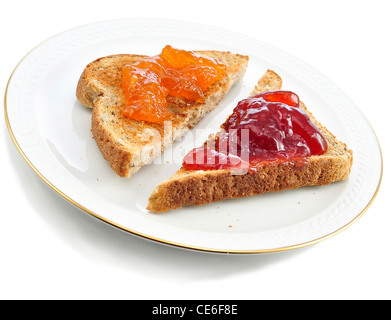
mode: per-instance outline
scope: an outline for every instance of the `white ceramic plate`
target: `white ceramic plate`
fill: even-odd
[[[377,193],[382,175],[382,157],[376,136],[365,118],[353,103],[331,82],[315,70],[296,58],[269,45],[243,35],[202,25],[180,21],[148,19],[137,19],[100,22],[76,28],[60,34],[44,42],[31,51],[18,65],[10,78],[5,97],[5,114],[10,133],[19,151],[34,171],[56,192],[84,211],[121,230],[169,245],[211,252],[252,253],[274,252],[306,246],[327,238],[346,228],[365,212]],[[150,192],[161,181],[173,174],[180,166],[180,161],[187,151],[203,142],[207,133],[215,131],[241,98],[247,97],[257,81],[268,68],[275,70],[284,80],[283,88],[297,93],[318,120],[354,151],[354,164],[348,180],[327,186],[305,188],[210,204],[200,207],[189,207],[162,214],[151,214],[145,209]],[[195,140],[186,136],[165,153],[157,162],[143,168],[130,179],[119,178],[103,159],[91,135],[90,128],[91,111],[76,101],[75,90],[80,74],[88,63],[99,57],[120,53],[158,54],[166,44],[190,50],[212,49],[225,50],[248,55],[250,60],[245,78],[228,95],[220,105],[197,125],[198,133]]]

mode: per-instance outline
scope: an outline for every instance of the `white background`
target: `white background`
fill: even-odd
[[[389,202],[391,188],[389,171],[391,114],[391,58],[391,4],[389,0],[289,1],[210,1],[117,1],[50,1],[36,0],[32,1],[8,1],[1,4],[0,86],[4,93],[10,75],[17,64],[31,49],[46,39],[63,31],[88,23],[119,18],[148,17],[173,18],[214,25],[246,34],[275,46],[301,59],[325,75],[345,92],[365,115],[376,132],[382,148],[384,163],[383,181],[375,201],[363,217],[345,231],[318,244],[301,249],[281,253],[257,255],[226,255],[197,252],[164,246],[117,231],[81,212],[56,194],[38,178],[19,154],[12,142],[4,120],[1,125],[0,190],[1,200],[0,223],[0,299],[391,299],[391,218]]]

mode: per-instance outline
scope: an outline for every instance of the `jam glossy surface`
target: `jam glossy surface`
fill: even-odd
[[[200,103],[205,101],[204,93],[210,85],[221,79],[224,75],[226,71],[226,66],[215,59],[198,56],[194,52],[177,49],[167,45],[159,55],[141,60],[131,65],[126,65],[122,70],[122,82],[126,106],[122,109],[123,115],[129,118],[141,121],[158,122],[162,122],[170,118],[171,114],[167,108],[167,97],[171,96],[183,98]]]
[[[206,163],[201,161],[189,164],[190,155],[184,159],[184,167],[190,170],[212,170],[228,168],[234,168],[226,158],[232,156],[240,157],[242,166],[246,163],[251,170],[268,163],[275,163],[289,161],[296,161],[298,165],[306,162],[309,156],[325,154],[327,147],[327,142],[321,133],[305,112],[299,108],[300,101],[298,96],[294,93],[289,91],[268,91],[240,101],[231,115],[223,125],[223,131],[215,141],[215,152],[222,155],[214,155],[216,159],[225,163]],[[202,153],[199,147],[189,153]]]
[[[184,162],[186,169],[191,170],[201,170],[200,165],[202,163],[202,170],[208,170],[229,169],[231,168],[244,169],[248,168],[249,164],[238,156],[228,153],[223,153],[216,150],[210,147],[200,147],[194,149],[185,156]]]

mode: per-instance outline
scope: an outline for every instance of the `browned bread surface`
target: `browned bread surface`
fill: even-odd
[[[196,51],[200,55],[215,58],[226,65],[227,71],[225,75],[221,80],[210,86],[205,94],[206,102],[202,104],[171,97],[168,100],[168,107],[172,114],[170,126],[165,127],[163,123],[153,123],[128,119],[122,115],[121,109],[124,105],[124,97],[122,86],[121,69],[126,65],[147,57],[142,55],[121,54],[103,57],[92,62],[86,66],[79,80],[76,91],[77,99],[84,105],[92,109],[92,117],[91,128],[93,136],[101,152],[114,171],[122,177],[128,177],[145,165],[149,163],[174,141],[181,137],[219,103],[235,83],[242,79],[248,64],[248,56],[219,51]]]
[[[310,117],[325,137],[328,144],[328,149],[324,155],[318,156],[310,156],[308,164],[302,165],[292,162],[266,165],[253,174],[247,173],[243,175],[233,175],[229,169],[208,171],[198,170],[192,171],[182,168],[170,178],[158,185],[152,192],[147,209],[153,212],[163,212],[189,205],[201,205],[226,199],[245,197],[273,191],[279,191],[313,185],[324,185],[346,179],[349,175],[353,161],[352,151],[348,149],[346,145],[338,140],[323,126],[319,123],[301,101],[301,107]],[[251,95],[270,90],[280,90],[283,80],[274,72],[269,69],[259,81]]]

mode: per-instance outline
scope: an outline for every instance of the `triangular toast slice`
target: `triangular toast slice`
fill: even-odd
[[[205,100],[203,104],[170,97],[168,101],[168,109],[173,113],[168,126],[163,123],[154,123],[129,119],[122,115],[121,109],[124,105],[124,97],[121,72],[123,66],[134,63],[147,56],[141,55],[123,54],[107,56],[96,60],[86,66],[78,82],[76,93],[77,99],[85,106],[93,109],[92,114],[91,130],[94,138],[101,152],[114,171],[121,177],[128,177],[160,155],[163,150],[179,139],[190,129],[200,121],[208,112],[212,110],[229,91],[233,85],[242,79],[248,64],[248,56],[219,51],[195,51],[198,55],[214,58],[226,65],[226,72],[223,78],[209,87],[205,93]]]
[[[288,162],[266,165],[256,170],[254,174],[232,175],[230,169],[210,170],[187,170],[183,167],[171,177],[157,186],[151,194],[147,209],[157,213],[179,208],[189,205],[201,205],[226,199],[246,197],[272,191],[277,191],[315,185],[324,185],[346,179],[349,175],[353,161],[352,151],[347,148],[346,144],[341,142],[314,118],[301,101],[300,106],[309,116],[312,121],[318,128],[326,139],[328,148],[325,154],[309,157],[309,161],[304,166],[296,166],[293,162]],[[275,72],[268,70],[259,81],[251,95],[267,91],[280,90],[283,81]]]

